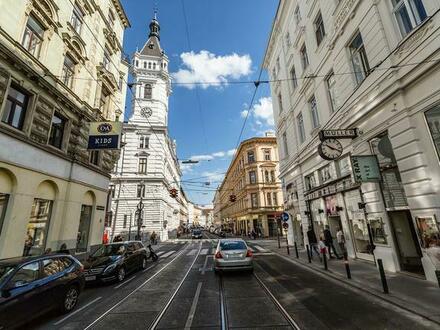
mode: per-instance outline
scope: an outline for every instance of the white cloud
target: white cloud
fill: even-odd
[[[211,86],[217,86],[227,84],[228,79],[237,79],[250,74],[251,72],[252,61],[249,55],[243,55],[241,56],[235,53],[223,56],[213,54],[205,50],[203,50],[198,53],[190,52],[185,52],[180,55],[183,65],[178,71],[172,74],[173,77],[177,83],[185,83],[181,85],[192,90],[195,86],[194,82],[201,82],[200,86],[205,89]]]
[[[224,178],[224,170],[215,170],[213,171],[208,171],[202,172],[202,176],[205,177],[211,181],[222,181]]]
[[[214,159],[215,158],[211,155],[195,155],[190,157],[190,160],[195,161],[209,161]]]
[[[216,152],[211,155],[214,157],[223,157],[225,156],[225,152],[221,151],[220,152]]]
[[[211,154],[201,155],[194,155],[189,158],[190,160],[195,161],[209,161],[213,160],[217,158],[222,158],[226,156],[230,157],[234,155],[236,149],[232,149],[232,150],[225,151],[221,151],[215,152]],[[188,165],[186,164],[181,164],[184,165]]]
[[[273,110],[272,105],[272,101],[270,97],[263,97],[259,99],[259,101],[253,106],[252,111],[252,113],[254,118],[261,123],[262,122],[263,122],[268,126],[273,126],[274,124]]]
[[[241,116],[242,118],[246,118],[249,111],[250,110],[244,110],[242,111],[241,112]]]
[[[199,164],[182,164],[181,162],[180,167],[180,168],[183,174],[188,174],[192,172],[193,172],[195,166]]]
[[[236,150],[237,149],[232,149],[228,151],[227,152],[228,157],[229,156],[233,156],[235,154]]]

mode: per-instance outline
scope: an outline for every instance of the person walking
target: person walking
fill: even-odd
[[[156,235],[155,231],[153,231],[150,237],[150,238],[152,245],[156,245],[157,243],[157,233]]]
[[[340,259],[341,257],[339,256],[337,251],[333,243],[333,238],[328,225],[326,225],[323,234],[324,232],[324,243],[328,249],[329,257],[332,258],[332,250],[337,258]]]
[[[339,227],[338,226],[336,235],[337,239],[337,242],[343,254],[346,252],[345,245],[345,237],[343,232],[341,228]]]
[[[307,234],[308,240],[310,247],[310,252],[312,256],[313,252],[314,251],[320,258],[320,253],[318,247],[318,243],[316,235],[312,228],[312,226],[309,226],[308,229]]]

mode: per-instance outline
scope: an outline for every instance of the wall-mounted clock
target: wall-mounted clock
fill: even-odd
[[[148,107],[145,107],[141,109],[141,115],[146,118],[149,118],[152,114],[152,109]]]
[[[341,155],[343,151],[343,147],[341,143],[338,140],[334,139],[325,139],[318,147],[318,152],[321,157],[326,160],[333,160],[338,159]]]

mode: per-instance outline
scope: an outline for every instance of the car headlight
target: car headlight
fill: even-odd
[[[105,274],[110,272],[114,270],[117,267],[118,263],[117,261],[116,263],[114,263],[110,265],[105,268],[103,273]]]

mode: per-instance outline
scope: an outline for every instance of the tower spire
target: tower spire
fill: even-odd
[[[150,30],[149,37],[155,36],[156,37],[160,40],[160,36],[159,31],[160,33],[160,27],[159,23],[157,19],[157,7],[155,7],[154,10],[154,17],[150,23],[149,26]]]

